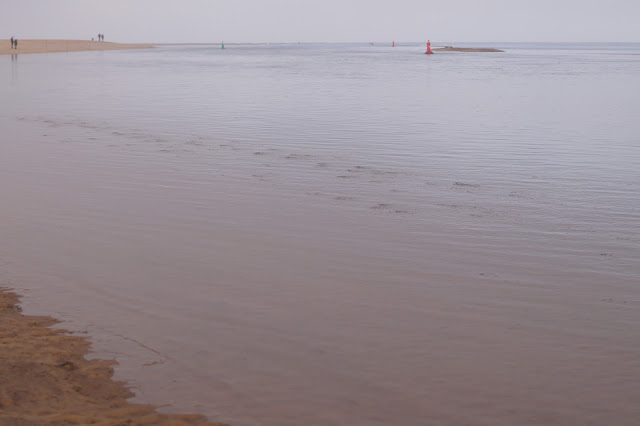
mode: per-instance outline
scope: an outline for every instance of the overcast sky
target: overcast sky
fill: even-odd
[[[385,0],[78,0],[0,0],[0,38],[61,38],[88,39],[100,32],[105,34],[107,41],[135,42],[317,42],[422,41],[426,40],[458,42],[551,41],[587,42],[604,41],[640,41],[640,0]]]

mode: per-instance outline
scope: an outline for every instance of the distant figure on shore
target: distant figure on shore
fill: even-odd
[[[18,39],[14,39],[14,47],[15,45],[14,49],[17,49],[18,47]]]
[[[11,44],[11,49],[15,48],[14,47],[14,40],[13,35],[10,40]]]

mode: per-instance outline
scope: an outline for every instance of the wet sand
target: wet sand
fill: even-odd
[[[0,288],[0,424],[11,425],[61,425],[88,424],[115,425],[125,424],[142,425],[215,425],[199,415],[169,415],[156,413],[154,406],[128,403],[127,399],[134,395],[124,383],[112,380],[114,361],[86,360],[90,346],[85,338],[70,335],[64,330],[49,328],[58,322],[50,317],[22,315],[17,295]]]
[[[66,52],[87,51],[117,50],[134,49],[149,49],[155,47],[150,44],[129,44],[83,40],[66,40],[18,39],[18,49],[11,49],[10,39],[4,39],[0,41],[0,54],[42,53]]]

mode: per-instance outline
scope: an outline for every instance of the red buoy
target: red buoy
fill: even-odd
[[[427,43],[427,49],[425,53],[426,54],[433,54],[432,50],[431,49],[431,45],[429,40]]]

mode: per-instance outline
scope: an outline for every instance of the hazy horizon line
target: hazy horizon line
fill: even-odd
[[[156,42],[146,41],[130,41],[104,40],[108,42],[123,44],[128,44],[185,45],[208,44],[234,44],[238,45],[243,44],[362,44],[367,44],[374,43],[378,44],[389,43],[405,43],[409,44],[426,43],[428,39],[417,41],[398,40],[391,39],[387,40],[372,40],[350,41],[229,41],[225,40],[213,41],[160,41]],[[537,41],[533,40],[525,41],[472,41],[458,40],[454,41],[450,40],[431,40],[432,43],[454,43],[477,44],[481,43],[496,44],[536,44],[534,43],[556,44],[640,44],[640,40],[636,41],[621,41],[617,40],[603,41],[564,41],[560,40],[550,41]],[[46,40],[95,41],[94,38],[36,38],[18,37],[12,36],[23,40]],[[10,40],[10,37],[3,40]]]

